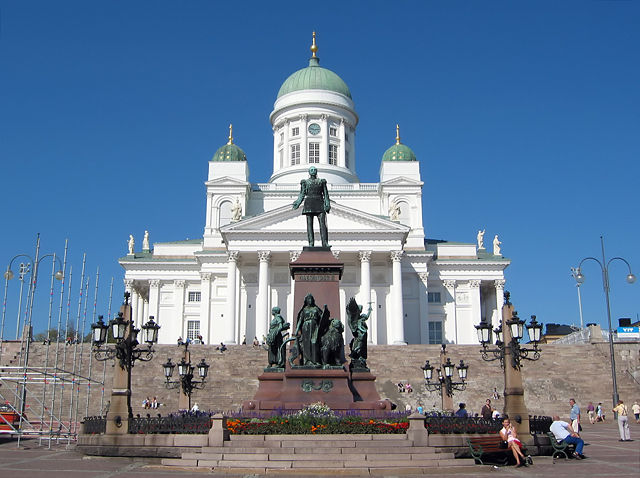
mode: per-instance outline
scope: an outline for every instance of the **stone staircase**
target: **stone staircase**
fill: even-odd
[[[206,468],[216,472],[243,473],[266,473],[270,472],[287,473],[317,472],[326,475],[330,473],[344,473],[348,470],[362,472],[411,472],[418,473],[427,468],[474,466],[474,459],[455,459],[453,453],[438,453],[435,448],[427,446],[417,446],[404,435],[360,435],[273,435],[269,436],[233,435],[229,441],[224,441],[224,446],[210,447],[203,447],[197,452],[185,452],[180,459],[163,459],[162,464],[167,466],[191,468]]]
[[[541,359],[537,362],[523,361],[525,399],[531,414],[568,414],[568,399],[574,397],[584,409],[588,401],[601,402],[608,407],[611,400],[611,380],[608,343],[576,345],[542,345]],[[211,365],[205,388],[192,393],[192,403],[197,402],[201,410],[236,411],[244,400],[253,398],[258,386],[257,378],[266,364],[266,350],[248,345],[231,345],[223,354],[210,345],[195,345],[189,348],[194,363],[203,358]],[[438,364],[440,345],[410,345],[406,346],[370,346],[368,363],[373,374],[377,376],[376,386],[381,397],[390,399],[402,410],[408,403],[414,409],[420,403],[427,410],[440,406],[439,392],[427,392],[424,387],[421,367],[427,358],[433,365]],[[101,414],[101,402],[109,400],[113,371],[113,362],[98,362],[91,356],[90,344],[67,346],[54,343],[48,346],[33,342],[30,347],[29,368],[44,368],[48,348],[48,367],[52,374],[57,349],[59,370],[65,371],[70,381],[75,366],[76,375],[101,381],[104,373],[105,394],[102,400],[102,387],[97,383],[88,388],[84,377],[75,383],[65,382],[64,393],[59,387],[55,400],[62,400],[61,409],[68,415],[73,388],[73,406],[79,405],[78,417]],[[181,356],[181,349],[174,345],[157,345],[154,359],[149,362],[136,362],[132,372],[132,406],[134,414],[167,414],[178,410],[178,391],[165,389],[162,365],[170,356],[176,363]],[[503,375],[498,361],[486,362],[481,359],[479,345],[448,345],[447,351],[453,363],[463,359],[469,366],[467,390],[455,392],[454,403],[465,402],[470,413],[477,413],[496,387],[501,398],[492,402],[500,411],[503,407]],[[618,386],[621,398],[628,403],[640,398],[640,385],[633,378],[640,369],[640,343],[615,345]],[[2,378],[21,375],[18,368],[21,352],[19,342],[4,342],[0,368]],[[41,397],[44,380],[34,375],[28,379],[28,388],[37,397]],[[144,410],[141,402],[148,396],[164,404],[157,410]],[[397,382],[411,383],[414,393],[399,393]],[[53,385],[50,378],[47,383],[46,402],[49,407]],[[31,405],[38,408],[32,413],[39,414],[40,405]]]

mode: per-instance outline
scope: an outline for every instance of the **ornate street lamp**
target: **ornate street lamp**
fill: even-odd
[[[133,417],[131,405],[131,370],[137,360],[145,362],[152,360],[154,352],[153,344],[157,343],[159,325],[155,323],[154,318],[150,317],[148,322],[142,325],[142,337],[145,345],[141,346],[137,339],[140,330],[134,327],[133,320],[125,317],[122,310],[108,325],[104,323],[103,316],[99,316],[98,321],[91,325],[92,333],[92,347],[95,358],[99,361],[116,360],[121,370],[126,372],[127,377],[126,381],[128,390],[127,399],[128,416]],[[106,345],[107,339],[107,332],[110,327],[115,342],[113,346]],[[129,300],[130,296],[129,292],[124,293],[125,300],[123,310],[130,310]]]
[[[454,391],[462,391],[466,389],[466,381],[468,370],[468,365],[464,364],[462,359],[457,366],[452,363],[449,357],[439,368],[435,369],[437,373],[437,381],[432,381],[434,368],[427,359],[425,365],[421,367],[424,375],[426,389],[431,392],[438,391],[447,395],[448,397],[452,397]],[[454,372],[457,368],[459,382],[453,380]],[[446,345],[442,343],[442,354],[446,354]]]
[[[581,268],[583,263],[588,260],[595,261],[600,266],[602,274],[603,286],[605,295],[609,333],[609,343],[611,362],[611,368],[613,395],[613,406],[616,406],[619,398],[617,384],[615,363],[613,339],[613,333],[611,321],[610,293],[609,270],[611,263],[617,260],[626,263],[628,270],[626,280],[629,284],[633,284],[636,280],[636,276],[632,272],[631,267],[627,260],[621,257],[614,257],[607,261],[605,256],[604,239],[600,236],[601,241],[602,261],[592,257],[583,258],[574,272],[574,277],[578,285],[585,283],[585,278]]]
[[[170,357],[163,365],[165,380],[165,388],[170,389],[181,388],[182,395],[187,397],[188,409],[191,409],[191,395],[194,390],[203,389],[206,381],[210,365],[202,358],[200,362],[194,367],[190,361],[190,353],[188,350],[189,343],[185,342],[178,347],[185,347],[182,359],[176,364],[172,362]],[[179,368],[178,369],[179,380],[171,380],[175,367]],[[197,368],[200,380],[194,380],[194,374],[195,368]],[[185,408],[183,405],[181,408]]]
[[[488,361],[500,360],[501,365],[504,369],[505,348],[508,347],[511,353],[511,366],[515,369],[519,370],[521,365],[521,361],[525,359],[532,361],[538,360],[540,356],[539,342],[541,338],[541,332],[543,325],[537,321],[536,316],[532,314],[530,324],[526,325],[530,340],[534,348],[521,347],[520,342],[524,336],[525,321],[520,319],[514,310],[512,317],[505,321],[505,326],[508,327],[511,340],[507,343],[504,342],[504,336],[502,325],[492,331],[496,338],[494,349],[490,347],[492,340],[491,324],[484,320],[480,324],[475,326],[477,331],[478,339],[482,346],[481,352],[483,360]],[[509,301],[510,296],[509,292],[505,292],[505,304],[511,305]],[[528,356],[531,352],[532,356]]]

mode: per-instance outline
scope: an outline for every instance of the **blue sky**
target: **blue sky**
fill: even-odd
[[[497,233],[512,264],[507,270],[507,287],[522,318],[535,313],[542,322],[579,324],[576,288],[569,269],[586,256],[601,256],[599,236],[604,234],[608,257],[623,256],[640,273],[638,206],[640,143],[640,3],[631,1],[441,2],[422,1],[314,3],[288,2],[140,1],[0,1],[0,125],[1,203],[0,266],[19,253],[33,253],[37,232],[41,233],[43,252],[63,253],[65,237],[69,239],[69,265],[73,265],[71,319],[76,320],[83,252],[90,284],[87,324],[93,313],[96,268],[101,268],[97,312],[106,313],[110,278],[114,276],[116,305],[121,297],[123,272],[116,259],[126,253],[127,236],[134,233],[139,248],[145,228],[155,243],[203,236],[207,162],[225,141],[232,121],[236,143],[247,152],[253,182],[267,182],[272,170],[272,134],[268,119],[279,87],[289,74],[307,65],[312,30],[317,30],[321,65],[338,73],[349,84],[360,118],[355,141],[360,181],[377,182],[381,155],[394,142],[396,122],[400,124],[402,140],[414,150],[422,166],[425,229],[428,237],[474,243],[478,228],[486,228],[489,241]],[[612,317],[636,317],[640,310],[640,283],[627,285],[625,264],[614,263],[611,268]],[[583,268],[588,280],[582,287],[585,322],[607,323],[599,266],[592,263]],[[51,260],[42,261],[34,318],[36,332],[46,328]],[[5,337],[15,336],[18,281],[9,282]]]

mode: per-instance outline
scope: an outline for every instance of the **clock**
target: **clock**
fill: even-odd
[[[308,132],[313,135],[315,135],[319,134],[321,130],[320,125],[319,125],[316,123],[311,123],[308,127]]]

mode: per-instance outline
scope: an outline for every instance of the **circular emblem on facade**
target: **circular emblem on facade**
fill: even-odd
[[[313,135],[316,135],[320,133],[321,129],[320,125],[319,125],[316,123],[311,123],[308,127],[308,132]]]

